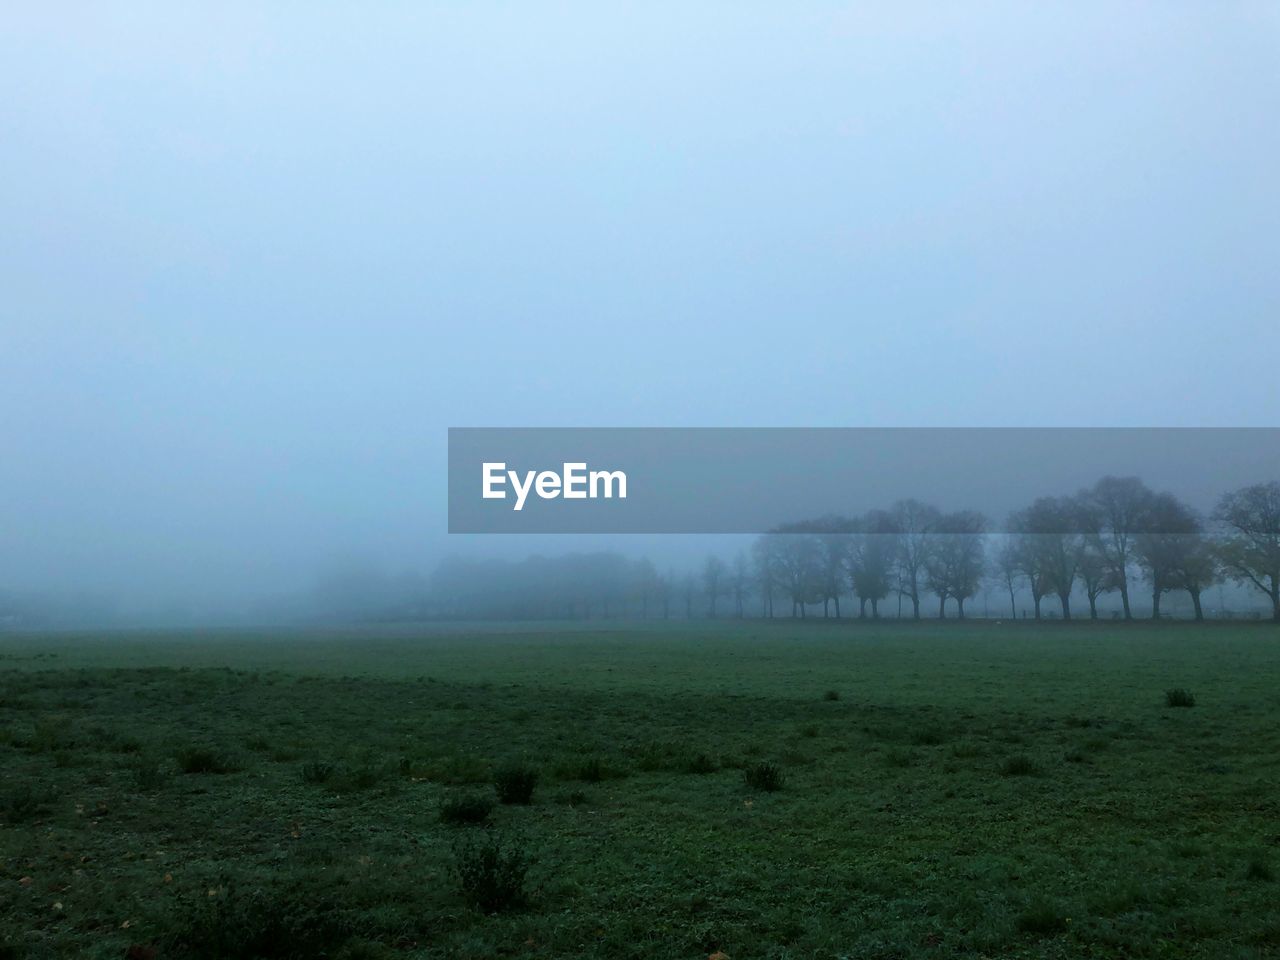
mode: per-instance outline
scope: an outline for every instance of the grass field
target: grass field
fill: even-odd
[[[1280,634],[1265,625],[767,623],[376,629],[307,633],[0,637],[0,957],[361,957],[840,958],[1140,956],[1226,958],[1280,955]],[[496,803],[495,775],[514,765],[537,773],[531,804]],[[1190,690],[1193,707],[1167,706],[1166,690]]]

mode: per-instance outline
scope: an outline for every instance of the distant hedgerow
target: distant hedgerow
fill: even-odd
[[[445,823],[456,824],[474,824],[481,823],[488,819],[494,805],[494,801],[487,797],[475,795],[447,798],[440,803],[440,820]]]
[[[520,764],[510,764],[499,769],[494,777],[495,788],[499,801],[504,804],[526,805],[530,803],[538,777],[537,771]]]
[[[743,771],[744,780],[747,786],[753,789],[768,792],[772,792],[782,789],[785,779],[783,772],[777,765],[766,761],[758,761],[745,767]]]
[[[529,860],[519,840],[506,841],[498,834],[485,831],[481,836],[471,835],[454,846],[454,871],[463,899],[485,913],[495,913],[519,907],[525,902],[524,884]]]
[[[1175,707],[1186,708],[1194,707],[1196,702],[1195,695],[1185,688],[1173,688],[1165,692],[1166,706],[1173,708]]]

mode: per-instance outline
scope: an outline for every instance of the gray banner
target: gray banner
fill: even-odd
[[[1222,494],[1248,484],[1280,480],[1280,428],[453,428],[449,430],[449,529],[451,533],[763,533],[779,525],[831,513],[854,514],[912,497],[944,509],[981,512],[989,530],[1002,530],[1006,517],[1038,497],[1071,495],[1106,475],[1137,476],[1158,492],[1167,490],[1203,512],[1209,512]]]

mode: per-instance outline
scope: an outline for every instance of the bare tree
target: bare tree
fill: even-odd
[[[717,557],[713,555],[708,557],[703,568],[702,579],[705,592],[709,602],[709,615],[712,619],[716,619],[718,598],[725,594],[727,573],[725,563]]]
[[[1178,575],[1182,558],[1186,551],[1186,538],[1198,535],[1200,528],[1199,522],[1192,510],[1171,494],[1161,493],[1152,498],[1143,530],[1133,539],[1134,556],[1152,586],[1152,619],[1160,619],[1160,605],[1163,594],[1179,586]]]
[[[1015,537],[1006,537],[995,557],[995,571],[1000,584],[1008,592],[1011,606],[1011,617],[1017,618],[1016,595],[1018,583],[1024,575],[1023,568],[1023,559],[1019,550],[1019,543]]]
[[[697,580],[691,573],[682,578],[681,585],[681,590],[685,611],[685,618],[689,620],[693,619],[693,607],[698,588]]]
[[[676,578],[673,570],[664,575],[659,577],[656,583],[656,591],[659,602],[662,608],[662,616],[664,620],[670,619],[670,604]]]
[[[912,601],[913,619],[920,619],[920,598],[925,572],[925,564],[930,548],[930,535],[940,516],[936,508],[913,499],[907,499],[896,502],[891,511],[894,525],[898,531],[897,546],[898,588],[901,594]]]
[[[1154,495],[1138,477],[1102,477],[1092,488],[1080,493],[1079,502],[1083,508],[1086,531],[1091,544],[1103,558],[1111,573],[1110,581],[1120,592],[1125,619],[1132,619],[1129,592],[1128,571],[1133,561],[1133,539],[1142,528]]]
[[[1090,607],[1090,619],[1098,620],[1097,601],[1100,595],[1115,588],[1112,567],[1094,539],[1086,535],[1079,563],[1079,576],[1084,586]]]
[[[729,591],[734,601],[735,607],[735,616],[741,620],[745,614],[745,601],[751,581],[749,564],[744,553],[740,552],[735,557],[729,574]]]
[[[1040,600],[1048,591],[1058,594],[1064,621],[1071,619],[1070,597],[1078,571],[1084,540],[1080,530],[1079,505],[1073,498],[1043,497],[1010,518],[1010,529],[1017,535],[1020,565],[1032,589],[1036,618],[1040,619]]]
[[[962,511],[941,516],[934,526],[931,548],[925,558],[925,563],[929,588],[940,597],[939,618],[945,618],[945,601],[950,597],[957,601],[958,617],[964,619],[964,602],[976,593],[981,582],[985,556],[984,519],[980,514],[970,511]]]
[[[853,537],[847,561],[852,588],[860,603],[860,618],[865,618],[867,602],[871,605],[873,619],[879,619],[879,602],[893,590],[894,565],[898,550],[898,531],[891,514],[881,510],[873,510],[864,515],[857,524],[857,532]]]
[[[1204,617],[1201,596],[1203,591],[1221,582],[1222,570],[1214,544],[1200,532],[1182,539],[1180,554],[1175,564],[1174,574],[1179,586],[1188,592],[1192,600],[1195,621],[1203,621]]]
[[[1224,529],[1224,540],[1219,556],[1228,574],[1238,582],[1251,585],[1267,595],[1272,603],[1273,619],[1280,624],[1280,481],[1249,486],[1222,496],[1213,517]]]
[[[824,617],[828,615],[828,602],[833,600],[836,619],[841,617],[840,599],[841,589],[848,567],[856,523],[848,518],[829,514],[814,523],[820,555],[819,560],[821,567]]]
[[[779,567],[776,555],[776,539],[768,536],[764,536],[757,539],[752,546],[752,565],[754,577],[761,602],[761,615],[771,619],[774,615],[773,603],[774,589],[779,582]]]

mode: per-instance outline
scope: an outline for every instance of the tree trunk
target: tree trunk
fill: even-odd
[[[878,604],[878,598],[873,597],[871,600],[872,610],[872,617],[877,620],[879,619]]]
[[[1133,620],[1127,583],[1127,578],[1122,575],[1120,579],[1120,590],[1122,599],[1123,615],[1125,620]]]
[[[962,620],[965,618],[964,607],[964,599],[961,597],[957,597],[958,615],[958,619]]]
[[[835,617],[839,620],[841,616],[841,612],[839,596],[838,593],[834,598]]]
[[[1201,589],[1189,589],[1194,609],[1194,618],[1198,623],[1204,620],[1201,600]]]
[[[867,598],[861,596],[859,599],[860,604],[859,619],[866,619],[866,612]]]
[[[1089,595],[1090,611],[1090,617],[1093,621],[1099,619],[1097,607],[1097,595],[1092,593]]]
[[[913,619],[920,620],[920,604],[918,595],[912,595],[913,613]]]
[[[1157,588],[1153,589],[1152,602],[1153,607],[1152,618],[1154,620],[1160,620],[1160,601],[1162,591]]]
[[[1016,599],[1016,595],[1014,590],[1011,586],[1009,592],[1010,593],[1011,609],[1011,618],[1015,619],[1017,618]]]
[[[1034,620],[1041,620],[1041,601],[1042,597],[1038,595],[1033,595],[1034,607]]]
[[[1062,614],[1064,621],[1069,621],[1071,618],[1070,603],[1070,592],[1065,593],[1059,593],[1059,596],[1062,609]]]
[[[945,606],[946,599],[947,599],[945,595],[940,595],[939,619],[946,619]]]

